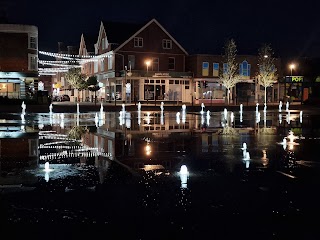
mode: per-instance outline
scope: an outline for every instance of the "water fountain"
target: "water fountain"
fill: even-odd
[[[289,102],[287,100],[286,105],[286,111],[289,111]]]
[[[204,110],[205,106],[204,103],[201,103],[201,109],[200,114],[203,115],[204,114]]]
[[[164,102],[161,102],[160,107],[161,113],[163,113],[164,109]]]
[[[177,124],[180,124],[180,112],[177,112],[176,115],[176,120]]]
[[[53,171],[53,169],[50,169],[49,161],[48,163],[47,161],[44,165],[45,179],[47,183],[49,180],[49,172]]]
[[[280,101],[279,104],[279,112],[283,111],[282,110],[282,101]]]
[[[256,115],[258,113],[258,109],[259,103],[256,103]]]
[[[226,108],[224,108],[224,119],[227,120],[227,115],[228,113]]]
[[[232,112],[231,111],[230,118],[231,123],[233,123],[234,119],[234,113]]]
[[[299,118],[300,116],[300,123],[302,123],[302,119],[303,111],[300,111]]]
[[[244,112],[243,111],[243,104],[241,102],[240,107],[240,113]]]
[[[79,116],[80,112],[79,107],[79,103],[77,103],[77,113]]]
[[[189,172],[186,165],[182,165],[179,172],[181,183],[181,188],[187,188],[187,183],[189,175]]]
[[[24,100],[21,105],[22,109],[22,114],[25,114],[26,107],[26,103],[25,105]]]
[[[264,104],[264,108],[263,112],[266,113],[267,108],[267,104],[265,102]]]
[[[137,106],[139,112],[140,110],[141,112],[141,103],[139,102]]]
[[[289,125],[290,123],[290,112],[289,110],[286,116],[286,120]]]
[[[125,104],[122,104],[122,111],[124,115],[126,111],[125,108]]]
[[[210,112],[211,111],[207,110],[206,117],[207,122],[207,126],[211,125],[210,124],[210,120],[211,116],[210,117]]]

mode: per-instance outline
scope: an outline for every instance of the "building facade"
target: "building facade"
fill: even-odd
[[[223,56],[219,55],[196,54],[188,57],[187,66],[190,71],[194,73],[193,98],[195,104],[208,103],[206,104],[215,103],[226,103],[227,98],[226,95],[226,89],[223,85],[219,77],[224,68]],[[258,85],[257,79],[258,73],[258,56],[250,55],[237,55],[236,60],[238,64],[239,68],[240,81],[236,85],[231,91],[231,101],[234,103],[247,103],[249,102],[264,103],[264,88]],[[282,98],[279,86],[278,82],[275,82],[272,88],[267,88],[267,98],[269,102],[277,101]],[[274,63],[277,70],[278,80],[282,76],[280,59],[275,59]]]
[[[109,101],[129,103],[136,101],[145,102],[180,102],[191,103],[192,96],[191,92],[192,86],[192,72],[186,72],[186,68],[185,64],[188,54],[180,45],[160,24],[157,20],[153,19],[144,25],[117,25],[113,27],[114,23],[101,22],[98,39],[95,45],[95,57],[83,64],[83,70],[86,75],[96,75],[101,87],[99,95],[102,100]],[[126,37],[121,33],[127,33]]]
[[[0,24],[0,97],[21,99],[32,98],[38,89],[38,29],[36,26],[28,25],[6,24]]]

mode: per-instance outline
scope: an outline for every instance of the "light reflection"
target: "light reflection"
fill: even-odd
[[[187,182],[189,177],[189,173],[188,169],[186,165],[182,165],[180,169],[179,176],[180,174],[181,188],[187,188]]]

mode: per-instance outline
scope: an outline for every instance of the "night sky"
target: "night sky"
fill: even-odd
[[[28,1],[24,0],[0,0],[2,9],[5,8],[9,22],[14,23],[38,25],[39,33],[39,49],[47,51],[57,51],[57,42],[61,41],[69,45],[79,45],[80,37],[82,32],[89,33],[98,36],[100,20],[145,23],[153,18],[157,19],[180,44],[191,54],[198,53],[219,54],[223,53],[223,45],[226,40],[232,38],[236,41],[238,54],[257,54],[259,46],[264,43],[270,44],[274,51],[276,56],[283,57],[320,57],[320,40],[319,13],[320,1],[275,1],[271,0],[265,1],[247,1],[213,0],[209,1],[169,0],[153,1],[149,0],[123,1],[96,1],[72,0],[66,1],[58,0],[50,2],[41,0]]]

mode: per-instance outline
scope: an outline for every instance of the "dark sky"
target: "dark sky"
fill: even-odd
[[[137,22],[145,22],[155,17],[179,43],[191,54],[198,53],[221,54],[223,50],[223,45],[226,40],[232,38],[236,41],[238,54],[256,54],[262,43],[269,43],[278,57],[320,57],[320,35],[319,14],[320,1],[280,1],[270,0],[266,1],[240,0],[236,1],[224,0],[199,1],[193,0],[163,0],[159,1],[145,0],[128,1],[115,0],[91,1],[77,0],[57,0],[52,2],[41,0],[0,0],[0,6],[7,8],[7,17],[12,23],[30,24],[38,26],[39,32],[39,49],[47,51],[57,51],[57,42],[61,41],[70,44],[79,44],[80,37],[82,32],[90,32],[98,37],[98,33],[101,20],[112,21]]]

